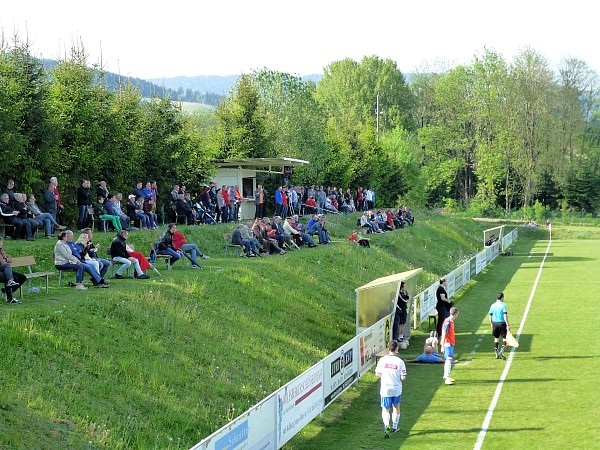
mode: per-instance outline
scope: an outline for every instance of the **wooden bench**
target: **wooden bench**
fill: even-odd
[[[223,238],[225,242],[225,249],[224,256],[226,256],[229,249],[230,248],[234,248],[238,257],[240,256],[240,250],[244,251],[243,250],[243,246],[238,244],[232,244],[231,240],[232,238],[232,233],[223,233]]]
[[[56,275],[56,273],[52,271],[44,272],[33,272],[32,268],[36,263],[34,256],[26,256],[22,257],[13,257],[10,264],[12,268],[27,267],[28,273],[24,274],[31,284],[31,280],[35,278],[45,278],[46,286],[46,294],[48,294],[49,280],[49,275]],[[20,288],[20,294],[22,300],[23,298],[22,285]]]
[[[160,254],[157,246],[155,242],[151,242],[151,250],[154,250],[156,253],[156,260],[163,259],[166,261],[167,269],[171,270],[173,266],[170,262],[171,258],[171,256],[166,254]],[[185,268],[185,264],[183,261],[184,257],[182,255],[181,261],[182,259],[182,264]]]

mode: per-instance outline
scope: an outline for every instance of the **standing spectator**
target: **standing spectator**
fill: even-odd
[[[409,295],[406,290],[405,283],[403,280],[400,285],[396,304],[393,330],[397,340],[401,342],[404,338],[403,334],[407,318],[408,308]]]
[[[454,357],[455,341],[455,327],[454,322],[460,313],[457,307],[451,307],[449,313],[450,315],[444,321],[442,326],[441,345],[441,350],[445,353],[444,373],[443,377],[446,385],[451,385],[456,381],[450,377],[450,374]]]
[[[77,190],[77,204],[79,213],[77,229],[80,231],[86,226],[88,217],[88,210],[91,205],[92,207],[92,199],[91,182],[88,180],[83,180],[78,189]]]
[[[229,190],[228,186],[224,185],[223,185],[221,189],[221,195],[223,199],[224,203],[223,208],[222,206],[221,213],[222,221],[223,223],[230,222],[230,212],[231,200],[229,196]]]
[[[280,186],[276,189],[275,194],[275,215],[281,215],[283,210],[283,190],[282,186]]]
[[[222,194],[222,190],[220,189],[216,189],[215,194],[215,198],[216,198],[215,202],[216,222],[219,222],[220,218],[222,222],[225,222],[224,218],[220,216],[222,216],[223,209],[225,208],[225,201]]]
[[[317,192],[316,198],[316,202],[318,207],[318,211],[316,211],[320,214],[322,213],[325,206],[326,200],[327,195],[323,188],[323,186],[320,186]]]
[[[13,292],[18,290],[26,281],[25,275],[12,270],[10,263],[12,262],[12,258],[3,249],[4,241],[2,237],[0,237],[0,281],[5,284],[4,292],[6,293],[7,303],[12,303],[19,304],[21,302],[13,297]]]
[[[265,208],[266,194],[264,190],[262,185],[258,185],[256,190],[254,194],[255,206],[255,219],[262,219],[265,215]]]
[[[508,322],[507,307],[504,301],[504,296],[503,291],[497,294],[495,303],[492,304],[489,311],[490,324],[494,338],[494,350],[496,359],[506,359],[504,354],[507,344],[507,333],[510,329],[510,326]],[[503,342],[499,352],[499,338],[502,337]]]
[[[55,185],[53,181],[51,181],[55,178],[51,179],[48,187],[43,196],[44,204],[44,209],[47,213],[51,214],[55,222],[58,222],[58,201],[57,196],[55,193]]]
[[[436,329],[438,336],[441,336],[442,330],[442,325],[444,321],[450,314],[450,309],[454,304],[448,299],[448,295],[446,290],[447,282],[445,278],[439,279],[439,285],[436,291],[436,308],[438,315]]]
[[[406,378],[407,373],[404,362],[397,356],[398,346],[398,342],[394,340],[389,340],[387,348],[389,353],[378,360],[375,372],[376,376],[381,379],[380,396],[380,400],[382,411],[382,416],[384,427],[384,438],[389,438],[389,432],[399,432],[398,428],[400,417],[400,408],[402,389],[402,383]],[[391,428],[390,425],[390,410],[393,409],[391,416]]]
[[[105,200],[109,198],[109,191],[107,186],[106,181],[100,181],[98,186],[96,190],[96,195],[98,200],[101,196]]]
[[[2,193],[4,193],[8,194],[9,198],[9,203],[12,205],[14,201],[14,190],[15,184],[14,180],[11,179],[7,181],[7,186],[4,188]]]
[[[154,201],[152,205],[152,212],[156,212],[158,203],[159,194],[158,189],[157,182],[158,181],[155,180],[151,181],[151,188]],[[164,225],[164,216],[162,219]]]
[[[147,199],[143,189],[143,184],[141,181],[137,181],[135,185],[132,194],[136,196],[135,197],[136,199],[140,197],[142,197],[145,202]]]
[[[53,193],[56,199],[57,209],[57,217],[61,215],[64,209],[64,205],[63,204],[62,206],[60,193],[58,189],[58,181],[57,177],[51,177],[50,182],[53,187]],[[59,218],[55,219],[60,222]]]

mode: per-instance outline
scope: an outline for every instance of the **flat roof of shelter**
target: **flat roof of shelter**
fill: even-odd
[[[217,159],[212,161],[220,168],[227,168],[248,169],[272,171],[273,168],[279,168],[285,166],[292,166],[292,167],[305,165],[309,164],[309,161],[291,158],[243,158],[239,159]]]

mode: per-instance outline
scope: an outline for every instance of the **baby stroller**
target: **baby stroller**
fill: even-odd
[[[199,202],[194,205],[195,209],[196,208],[198,216],[198,219],[200,223],[209,224],[216,224],[216,222],[213,214],[200,202]]]

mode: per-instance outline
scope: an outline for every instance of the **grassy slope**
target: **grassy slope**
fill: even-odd
[[[23,306],[0,306],[0,351],[4,358],[0,371],[0,443],[3,448],[188,448],[329,353],[354,335],[354,288],[380,276],[415,267],[426,268],[419,281],[422,288],[475,253],[481,242],[483,225],[464,219],[457,220],[424,212],[417,215],[417,227],[373,237],[370,251],[349,244],[345,241],[357,217],[334,218],[330,230],[338,243],[259,259],[223,258],[222,233],[231,226],[191,227],[186,230],[189,238],[214,258],[204,263],[202,271],[183,270],[180,266],[169,273],[163,268],[162,281],[155,275],[150,281],[114,280],[110,289],[84,292],[53,286],[49,295],[28,293]],[[7,242],[4,246],[13,257],[34,253],[41,269],[51,269],[53,241],[40,239],[33,243]],[[130,240],[143,250],[158,235],[154,232],[133,232]],[[96,240],[107,246],[112,236],[97,232]]]

